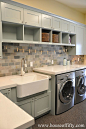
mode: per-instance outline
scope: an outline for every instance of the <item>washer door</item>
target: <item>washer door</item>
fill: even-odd
[[[85,77],[84,76],[80,76],[79,78],[77,90],[78,94],[82,95],[85,94]]]
[[[73,97],[74,93],[73,81],[72,80],[68,80],[64,83],[63,84],[60,90],[59,97],[61,102],[65,104],[70,103]]]

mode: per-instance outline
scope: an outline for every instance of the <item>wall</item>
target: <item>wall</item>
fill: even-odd
[[[79,11],[73,9],[65,5],[60,3],[55,0],[12,0],[23,4],[29,5],[27,6],[30,6],[43,10],[47,11],[60,16],[73,20],[84,24],[85,23],[84,18],[84,14],[79,12]]]
[[[21,66],[21,58],[23,58],[23,56],[26,60],[28,68],[27,66],[26,71],[27,72],[33,71],[32,70],[32,68],[30,68],[30,61],[33,61],[34,66],[32,67],[39,67],[47,65],[49,66],[52,65],[51,62],[52,58],[54,61],[54,65],[62,65],[63,63],[63,58],[66,58],[72,60],[70,61],[75,61],[76,64],[77,62],[77,60],[78,56],[68,56],[68,54],[69,53],[65,52],[65,48],[61,46],[49,45],[38,45],[32,44],[34,45],[30,44],[13,44],[3,43],[3,59],[0,59],[0,76],[5,76],[9,75],[20,74]],[[79,62],[80,64],[83,63],[84,59],[83,56],[79,56],[80,58],[80,62]]]
[[[86,13],[85,15],[85,25],[86,23]]]

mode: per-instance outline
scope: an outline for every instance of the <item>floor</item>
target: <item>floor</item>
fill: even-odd
[[[73,129],[71,128],[76,129],[86,129],[86,100],[84,100],[84,101],[76,105],[72,108],[66,112],[62,114],[53,116],[54,115],[48,114],[40,118],[35,121],[35,124],[32,129],[67,129],[65,128],[69,129]],[[63,124],[63,128],[62,126]],[[66,124],[67,123],[69,124]]]

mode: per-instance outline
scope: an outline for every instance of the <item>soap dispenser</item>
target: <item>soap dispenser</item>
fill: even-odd
[[[65,57],[63,60],[63,66],[66,66],[67,65],[67,61]]]

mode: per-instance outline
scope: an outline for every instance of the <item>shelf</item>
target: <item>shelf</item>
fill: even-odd
[[[35,28],[27,27],[25,25],[24,30],[24,40],[31,41],[40,41],[40,28],[37,28],[33,27]]]
[[[76,42],[76,35],[74,34],[69,34],[71,42],[71,44],[77,43]]]
[[[12,40],[23,40],[23,25],[11,24],[3,23],[2,26],[2,37],[3,39]]]
[[[69,47],[75,46],[75,44],[71,44],[59,43],[46,42],[42,42],[32,41],[28,41],[24,40],[26,41],[18,40],[2,40],[3,43],[21,43],[34,44],[41,44],[39,45],[44,44],[49,45],[53,45],[66,46],[71,46]]]
[[[68,33],[62,33],[62,43],[68,43],[69,36]]]

